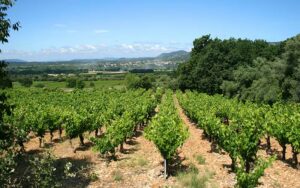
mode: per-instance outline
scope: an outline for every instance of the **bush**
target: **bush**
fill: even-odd
[[[117,181],[122,181],[123,180],[123,176],[121,172],[117,170],[115,171],[113,171],[112,174],[114,180]]]
[[[181,186],[185,187],[194,188],[203,188],[207,187],[207,183],[209,182],[210,177],[207,175],[200,176],[197,172],[190,171],[192,172],[181,172],[177,177],[178,180],[181,185]]]
[[[83,89],[85,86],[85,84],[83,80],[81,80],[73,78],[69,78],[68,80],[67,78],[67,82],[66,87],[71,88]]]
[[[94,82],[90,82],[89,86],[91,87],[95,87],[95,86]]]
[[[71,88],[75,88],[76,86],[76,82],[78,81],[74,78],[70,78],[66,80],[68,81],[67,82],[66,87]]]
[[[25,174],[25,179],[23,183],[22,181],[22,185],[24,185],[28,187],[39,187],[43,188],[50,187],[58,187],[62,186],[58,183],[58,180],[56,176],[55,177],[55,172],[56,170],[54,162],[55,162],[53,157],[52,157],[49,153],[38,157],[35,157],[29,161],[30,165],[30,167],[29,171]]]
[[[14,172],[16,165],[14,158],[14,154],[13,151],[1,151],[1,148],[0,150],[1,159],[0,162],[0,185],[2,185],[4,187],[9,187],[12,181],[12,175]]]
[[[85,86],[85,84],[83,80],[77,80],[76,84],[76,88],[79,89],[83,89]]]
[[[153,85],[154,79],[148,76],[144,76],[140,77],[133,74],[128,74],[125,78],[126,83],[126,87],[129,89],[135,89],[140,88],[149,89],[153,87]]]
[[[276,158],[272,157],[265,161],[261,159],[257,161],[253,170],[249,173],[247,173],[244,169],[245,164],[244,163],[242,159],[241,162],[241,167],[238,167],[236,175],[237,181],[237,185],[236,183],[235,187],[240,188],[255,188],[258,184],[259,178],[264,175],[264,171],[275,159]]]
[[[204,157],[202,155],[198,155],[195,157],[199,165],[200,164],[205,164],[205,160],[206,161]]]
[[[40,83],[39,83],[34,86],[37,88],[44,88],[46,86],[44,84]]]
[[[26,87],[30,87],[33,83],[33,82],[31,78],[22,78],[24,79],[20,79],[18,82],[23,86]]]

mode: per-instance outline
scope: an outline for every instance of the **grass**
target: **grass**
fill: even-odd
[[[122,161],[124,162],[119,163],[119,167],[128,167],[132,168],[139,167],[144,167],[148,165],[149,161],[141,156],[137,156],[136,158],[132,158],[128,160]]]
[[[194,172],[188,172],[186,173],[179,173],[179,176],[178,174],[177,178],[182,187],[193,188],[203,188],[207,187],[207,183],[209,182],[209,177],[205,175],[204,176],[200,176],[198,173]]]
[[[210,180],[214,175],[214,173],[207,170],[204,171],[204,174],[200,174],[198,169],[194,164],[190,164],[187,170],[182,172],[179,172],[176,177],[180,185],[180,187],[195,188],[205,188],[212,185],[210,181]]]
[[[92,172],[93,173],[89,174],[89,179],[93,182],[97,180],[98,180],[98,175],[96,173]]]
[[[199,155],[195,156],[195,158],[199,165],[200,164],[202,165],[205,164],[205,160],[206,161],[204,157],[202,155]]]
[[[122,181],[123,180],[123,176],[121,172],[118,170],[116,170],[112,172],[113,180],[116,181]]]
[[[142,167],[147,165],[148,164],[148,160],[145,159],[141,157],[138,157],[136,160],[138,166]]]

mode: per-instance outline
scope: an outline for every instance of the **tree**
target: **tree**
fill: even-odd
[[[13,6],[14,1],[12,0],[0,0],[0,26],[1,24],[0,31],[0,42],[3,44],[8,42],[8,39],[10,35],[9,32],[11,29],[16,30],[18,30],[20,26],[19,23],[19,22],[12,24],[9,18],[7,18],[7,13],[6,13],[9,8]],[[8,87],[12,87],[11,81],[9,79],[6,71],[5,70],[5,69],[7,65],[4,61],[0,61],[0,88],[2,89]],[[0,52],[1,54],[1,50],[0,48]]]
[[[289,101],[300,102],[300,38],[300,34],[283,42],[280,48],[281,56],[274,59],[270,58],[256,58],[252,64],[240,66],[235,70],[233,70],[233,78],[230,80],[224,80],[221,86],[223,93],[224,94],[230,97],[237,97],[242,100],[252,100],[250,101],[272,104],[278,101]]]
[[[149,89],[153,87],[154,78],[153,80],[153,78],[146,75],[145,75],[141,77],[137,76],[133,74],[128,74],[125,78],[127,88],[130,89],[135,89],[140,88]]]
[[[298,34],[298,35],[286,41],[285,46],[285,52],[283,55],[283,59],[285,63],[284,74],[284,79],[280,80],[282,91],[283,91],[282,96],[283,100],[292,100],[298,102],[300,102],[300,80],[299,75],[300,71],[300,34]]]
[[[67,82],[66,87],[71,88],[75,88],[76,86],[76,79],[74,78],[70,78],[66,80],[68,81]]]
[[[95,83],[94,82],[90,82],[89,86],[91,87],[95,87]]]
[[[33,83],[32,79],[27,77],[22,79],[21,78],[18,82],[23,86],[26,87],[30,87]]]
[[[3,60],[0,64],[0,122],[0,154],[1,158],[0,163],[0,185],[4,186],[4,187],[8,185],[10,180],[10,175],[12,171],[14,164],[13,155],[13,151],[10,149],[13,144],[14,139],[13,138],[14,130],[13,132],[13,127],[3,122],[3,117],[5,114],[10,115],[11,113],[11,105],[7,103],[7,97],[3,90],[5,88],[12,86],[5,69],[7,65]],[[7,10],[13,6],[14,0],[0,0],[0,43],[8,43],[9,33],[11,29],[18,30],[19,26],[19,22],[12,24],[9,18],[7,18]],[[1,54],[1,48],[0,51]]]
[[[179,65],[178,72],[178,83],[181,90],[191,89],[210,94],[222,93],[221,84],[222,86],[223,81],[230,81],[234,79],[232,72],[242,66],[250,66],[253,64],[253,60],[258,57],[262,57],[268,60],[274,60],[282,51],[282,46],[270,44],[262,40],[257,40],[253,41],[245,39],[236,39],[232,38],[224,40],[221,40],[217,38],[211,39],[209,34],[195,40],[193,44],[194,46],[191,53],[191,57],[189,61]],[[234,85],[230,85],[231,88]]]
[[[81,80],[74,78],[69,78],[67,81],[66,87],[71,88],[83,89],[85,86],[85,84],[83,80]]]
[[[126,87],[129,89],[136,89],[139,81],[140,80],[139,77],[133,74],[130,74],[126,75],[125,79]]]
[[[85,86],[85,84],[83,80],[77,80],[76,83],[76,88],[79,89],[83,89]]]
[[[7,97],[5,93],[4,93],[2,89],[12,86],[5,68],[7,65],[4,61],[0,62],[0,90],[1,88],[0,95],[0,143],[1,143],[0,147],[0,151],[7,148],[7,145],[8,139],[6,138],[12,134],[12,130],[10,129],[9,125],[5,125],[3,121],[3,116],[6,114],[10,114],[11,112],[11,107],[7,102]],[[10,0],[0,0],[0,26],[1,24],[0,33],[0,40],[2,44],[8,42],[9,34],[10,29],[17,30],[18,30],[19,26],[19,23],[11,24],[10,19],[7,18],[7,13],[6,13],[9,8],[13,6],[14,1]],[[0,52],[1,54],[1,50],[0,48]]]

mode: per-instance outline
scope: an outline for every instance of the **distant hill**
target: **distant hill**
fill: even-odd
[[[107,63],[118,63],[142,61],[151,61],[155,60],[164,61],[174,61],[172,62],[184,61],[188,60],[190,56],[190,53],[183,50],[179,50],[181,51],[176,51],[167,53],[163,53],[155,57],[146,57],[126,58],[112,58],[92,59],[75,59],[71,60],[53,61],[35,61],[29,62],[19,59],[5,59],[4,61],[10,64],[10,65],[27,64],[31,64],[29,65],[36,64],[54,64],[58,65],[63,64],[86,64]]]
[[[4,61],[8,63],[19,64],[27,63],[27,61],[19,59],[5,59],[0,61]]]
[[[158,59],[164,61],[185,61],[189,59],[190,55],[190,53],[183,50],[179,50],[181,51],[176,51],[168,53],[163,53],[156,57],[156,59]]]

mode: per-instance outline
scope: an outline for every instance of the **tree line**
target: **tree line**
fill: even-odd
[[[223,94],[229,97],[236,97],[242,100],[272,104],[277,101],[289,101],[300,102],[300,35],[291,38],[281,42],[271,43],[264,40],[258,40],[238,39],[232,38],[223,40],[216,38],[212,39],[210,35],[206,35],[194,40],[190,60],[180,65],[177,71],[179,89],[184,90],[188,89],[211,94]]]

